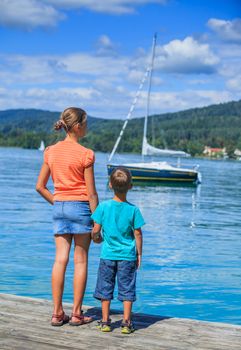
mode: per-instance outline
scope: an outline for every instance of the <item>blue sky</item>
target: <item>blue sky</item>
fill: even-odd
[[[150,50],[154,31],[158,34],[150,113],[161,113],[241,99],[241,2],[237,0],[134,0],[107,0],[103,1],[85,0],[0,0],[0,38],[1,42],[0,55],[0,109],[25,108],[38,108],[47,110],[60,111],[69,106],[79,106],[87,110],[90,115],[108,118],[125,118],[150,58]],[[137,117],[145,115],[146,87],[145,85],[133,116]]]

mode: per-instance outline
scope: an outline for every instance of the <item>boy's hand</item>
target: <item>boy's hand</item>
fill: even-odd
[[[101,243],[102,241],[102,237],[100,233],[92,233],[91,235],[92,239],[94,242],[95,243]]]
[[[139,269],[141,266],[141,262],[142,256],[141,255],[137,255],[137,268]]]
[[[102,241],[102,237],[100,231],[101,233],[101,225],[95,222],[94,225],[93,230],[92,228],[91,236],[92,240],[96,243],[101,243]]]
[[[137,257],[137,268],[140,268],[141,264],[141,259],[142,255],[141,257],[142,251],[142,232],[141,228],[139,228],[134,230],[134,234],[136,243]]]

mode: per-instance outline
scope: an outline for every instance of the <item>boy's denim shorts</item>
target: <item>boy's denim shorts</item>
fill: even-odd
[[[117,276],[118,290],[118,299],[121,301],[132,301],[132,302],[136,300],[136,275],[137,265],[136,261],[114,260],[100,259],[97,281],[94,297],[100,300],[112,300],[115,286],[116,275]]]
[[[90,212],[89,202],[85,201],[55,201],[53,207],[53,226],[54,234],[76,234],[91,233],[92,227],[91,210]]]

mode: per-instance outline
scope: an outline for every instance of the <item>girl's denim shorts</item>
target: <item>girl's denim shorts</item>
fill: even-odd
[[[93,222],[91,218],[91,213],[90,209],[89,202],[85,201],[55,201],[53,207],[53,226],[54,234],[78,234],[91,233]]]

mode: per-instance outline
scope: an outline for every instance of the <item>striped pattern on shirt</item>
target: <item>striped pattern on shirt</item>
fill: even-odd
[[[44,162],[49,166],[54,186],[54,201],[88,201],[87,191],[84,176],[84,169],[94,164],[95,159],[94,152],[91,150],[86,148],[74,141],[68,139],[57,143],[54,145],[47,147],[44,153]]]

